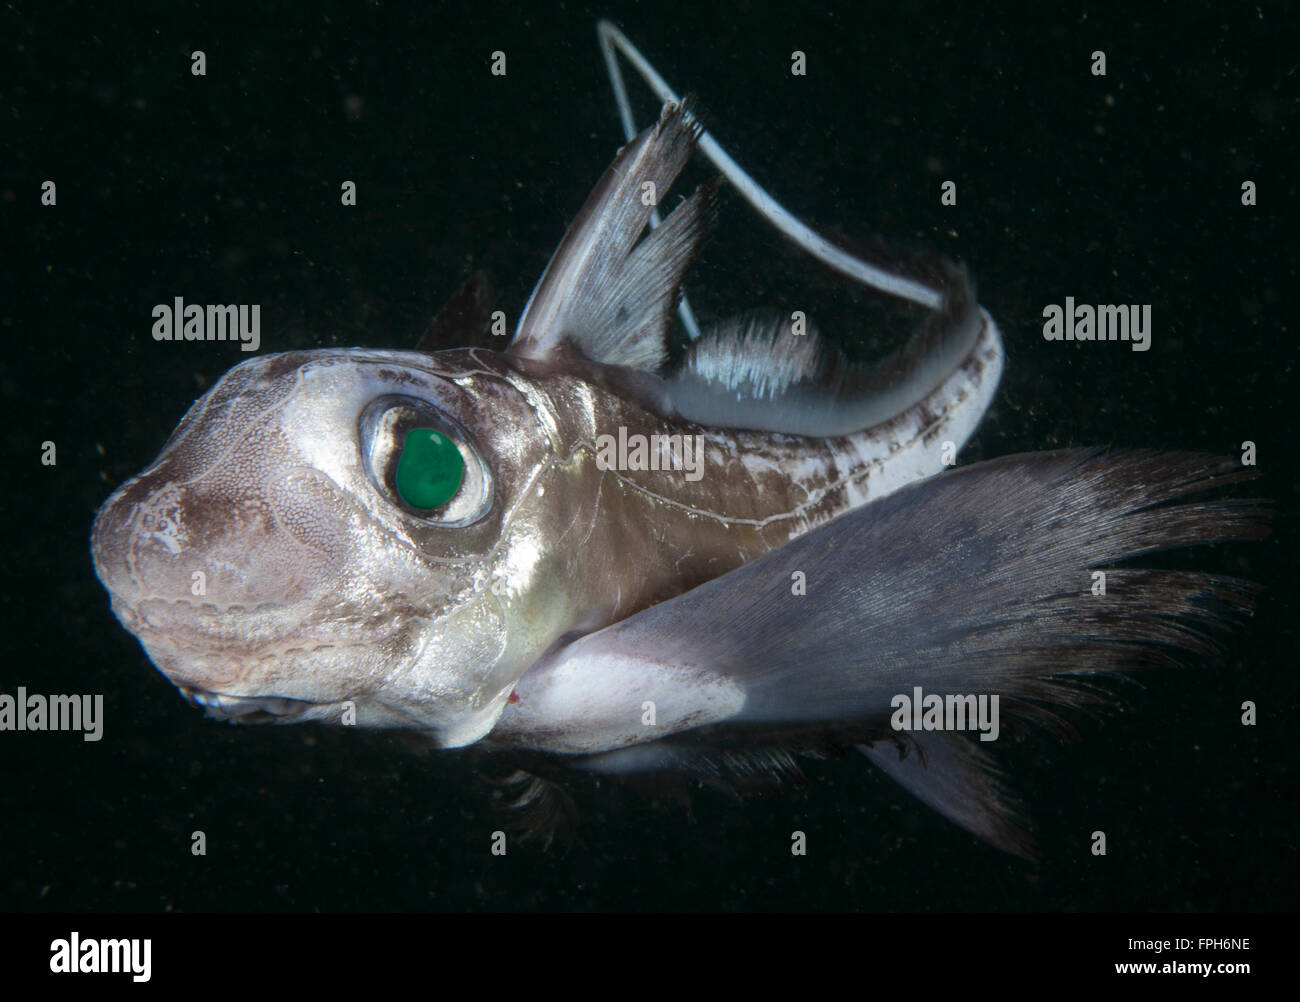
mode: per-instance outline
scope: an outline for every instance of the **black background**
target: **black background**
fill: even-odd
[[[1207,4],[990,12],[969,5],[717,6],[326,5],[318,11],[211,3],[117,9],[20,4],[3,12],[1,202],[4,250],[0,377],[6,463],[0,692],[104,693],[108,726],[97,745],[72,734],[0,734],[0,906],[10,911],[448,909],[1268,910],[1294,908],[1295,519],[1294,334],[1297,31],[1289,13],[1270,4]],[[734,803],[702,791],[687,809],[591,782],[576,784],[582,837],[566,851],[514,845],[505,859],[487,852],[501,818],[472,755],[415,753],[387,736],[299,728],[246,729],[212,723],[184,704],[111,615],[86,550],[91,517],[111,488],[150,461],[189,403],[243,355],[235,344],[154,343],[149,310],[159,302],[261,303],[263,352],[324,346],[410,347],[433,311],[474,267],[490,267],[513,320],[573,213],[621,140],[594,34],[599,16],[613,16],[676,88],[697,92],[714,135],[795,213],[852,245],[879,237],[904,250],[928,247],[967,263],[1005,337],[1009,364],[997,402],[962,460],[1070,445],[1156,446],[1232,454],[1252,439],[1279,515],[1273,541],[1194,557],[1268,586],[1257,617],[1217,662],[1149,675],[1124,690],[1126,710],[1080,724],[1085,739],[1067,747],[1040,740],[1002,750],[1037,820],[1043,860],[1029,865],[988,848],[933,814],[858,761],[809,765],[810,787],[787,798]],[[689,286],[705,318],[763,305],[806,309],[847,350],[868,356],[897,342],[897,312],[805,260],[733,198]],[[1082,302],[1152,304],[1153,350],[1043,342],[1041,309],[1070,295]],[[1259,727],[1239,725],[1242,700],[1259,702]],[[809,856],[790,857],[790,830],[808,833]],[[358,207],[339,206],[341,180],[358,182]],[[939,182],[958,182],[958,206],[939,206]],[[1108,832],[1109,856],[1087,852],[1094,829]],[[45,179],[58,182],[57,208],[38,205]],[[791,50],[808,54],[808,76],[789,75]],[[191,50],[206,51],[208,76],[190,76]],[[190,856],[192,830],[207,832],[208,856]],[[1259,206],[1239,204],[1245,179],[1259,184]],[[507,53],[507,77],[488,73],[490,52]],[[1094,49],[1107,52],[1108,76],[1088,73]],[[43,441],[58,443],[58,466],[39,464]],[[656,103],[632,84],[643,123]]]

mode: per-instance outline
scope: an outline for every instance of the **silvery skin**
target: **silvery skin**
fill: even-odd
[[[892,701],[901,693],[1003,698],[1003,718],[1041,704],[1076,706],[1084,696],[1052,678],[1139,666],[1168,616],[1196,617],[1211,580],[1190,574],[1151,578],[1137,598],[1098,602],[1088,593],[1088,569],[1164,547],[1262,535],[1259,509],[1225,502],[1151,510],[1193,491],[1244,477],[1240,469],[1193,454],[1050,452],[949,469],[993,399],[1004,363],[1000,333],[958,269],[942,268],[935,306],[899,355],[869,370],[855,368],[783,317],[722,323],[704,333],[675,368],[666,365],[667,341],[684,274],[711,219],[712,184],[680,203],[648,236],[647,182],[662,198],[701,136],[688,107],[667,103],[658,122],[622,149],[557,248],[505,351],[332,349],[263,356],[239,364],[192,406],[156,460],[106,499],[94,522],[91,552],[115,614],[180,693],[215,717],[245,722],[311,722],[414,731],[443,749],[469,745],[601,774],[672,771],[726,778],[730,769],[788,774],[793,751],[851,746],[930,805],[995,845],[1023,854],[1029,844],[966,733],[891,728]],[[431,511],[416,508],[392,485],[412,428],[453,443],[464,471],[455,495]]]

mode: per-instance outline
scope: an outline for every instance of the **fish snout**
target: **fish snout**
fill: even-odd
[[[132,571],[132,560],[137,504],[131,497],[137,481],[133,480],[125,484],[112,494],[99,508],[93,521],[91,535],[91,554],[96,576],[114,598],[137,595],[144,590]]]
[[[135,608],[152,599],[225,609],[287,604],[302,596],[307,578],[320,569],[305,566],[302,548],[282,530],[265,499],[250,494],[233,500],[168,483],[152,491],[141,491],[139,482],[132,482],[111,496],[98,511],[92,528],[91,545],[96,574],[117,603]]]

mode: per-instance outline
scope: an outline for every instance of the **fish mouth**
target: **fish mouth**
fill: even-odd
[[[277,696],[239,696],[180,685],[177,687],[188,702],[206,711],[208,715],[214,718],[244,723],[288,722],[298,717],[314,704],[310,701]]]

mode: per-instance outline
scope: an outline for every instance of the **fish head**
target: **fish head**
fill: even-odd
[[[335,349],[267,356],[237,365],[192,406],[153,464],[116,490],[97,512],[92,533],[93,563],[119,621],[139,639],[151,660],[186,697],[215,716],[247,722],[310,720],[392,728],[417,728],[445,747],[474,742],[491,728],[523,669],[552,641],[552,617],[538,606],[554,588],[532,587],[543,570],[538,484],[554,451],[551,435],[529,395],[492,354],[463,350],[435,353]]]

